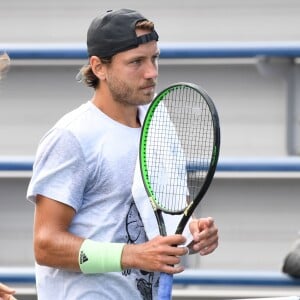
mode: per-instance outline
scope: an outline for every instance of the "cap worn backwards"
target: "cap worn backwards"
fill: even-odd
[[[147,20],[143,15],[136,11],[128,9],[122,9],[115,11],[108,11],[104,14],[95,18],[92,22],[88,30],[87,37],[87,41],[88,55],[90,56],[95,55],[101,57],[109,57],[120,52],[135,48],[142,44],[153,40],[158,41],[158,35],[155,30],[150,33],[137,37],[135,27],[137,22]]]

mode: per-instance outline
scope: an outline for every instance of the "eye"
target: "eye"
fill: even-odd
[[[159,55],[158,54],[154,56],[153,57],[152,59],[153,63],[157,63],[159,59]]]
[[[142,63],[142,59],[135,59],[131,61],[131,64],[138,65],[140,65]]]

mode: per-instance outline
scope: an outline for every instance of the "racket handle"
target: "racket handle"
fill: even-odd
[[[173,276],[172,274],[162,273],[160,275],[158,293],[158,300],[171,300],[172,294]]]

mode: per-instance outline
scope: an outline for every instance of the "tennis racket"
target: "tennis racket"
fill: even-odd
[[[1,55],[0,56],[0,80],[4,77],[9,69],[10,65],[10,60],[9,56],[5,53]]]
[[[162,213],[183,215],[174,234],[182,234],[187,223],[209,187],[214,175],[219,155],[220,141],[220,133],[218,113],[212,100],[202,88],[194,84],[181,82],[171,85],[157,95],[149,107],[142,128],[140,142],[140,169],[145,189],[150,200],[157,220],[160,234],[166,237],[167,233]],[[171,299],[173,276],[169,274],[161,273],[158,294],[160,300]]]

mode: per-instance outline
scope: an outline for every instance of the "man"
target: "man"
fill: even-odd
[[[94,97],[89,101],[65,116],[44,136],[38,148],[31,181],[28,190],[28,199],[35,203],[34,242],[38,296],[43,300],[52,299],[156,299],[160,271],[175,274],[183,271],[183,267],[179,265],[181,256],[186,255],[189,251],[187,247],[173,247],[185,243],[186,239],[183,235],[156,236],[149,239],[139,212],[135,204],[131,190],[138,151],[142,116],[153,98],[158,74],[158,64],[159,50],[157,44],[158,37],[153,24],[136,11],[123,9],[116,11],[110,11],[94,19],[89,28],[87,36],[87,45],[90,64],[81,70],[82,80],[95,89]],[[192,221],[190,227],[194,240],[190,250],[205,255],[214,251],[218,243],[218,231],[211,217]]]

